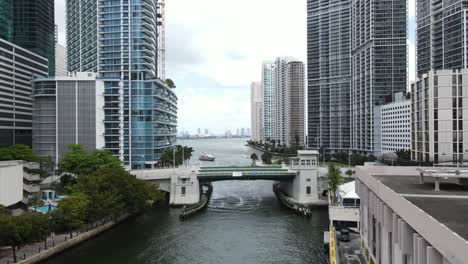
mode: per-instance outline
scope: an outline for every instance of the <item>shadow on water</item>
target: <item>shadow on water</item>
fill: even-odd
[[[323,231],[328,228],[328,215],[326,210],[316,210],[311,218],[306,218],[296,215],[279,204],[272,190],[272,181],[227,181],[213,183],[214,191],[207,209],[199,215],[182,222],[178,220],[179,209],[157,208],[143,215],[131,219],[100,236],[56,257],[45,262],[49,264],[119,263],[159,263],[163,264],[202,263],[250,264],[263,263],[311,263],[316,264],[327,263],[327,257],[323,245]],[[227,152],[233,150],[239,154],[239,142],[234,141],[232,148],[227,144],[223,144]],[[245,160],[240,154],[237,163],[241,165]],[[218,152],[210,151],[215,155],[220,156]]]

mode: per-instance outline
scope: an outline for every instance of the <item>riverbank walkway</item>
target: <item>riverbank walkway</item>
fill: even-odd
[[[17,258],[17,263],[21,263],[25,262],[30,263],[35,263],[33,262],[29,262],[28,260],[38,255],[46,250],[44,241],[26,245],[22,247],[16,252]],[[59,234],[54,236],[50,236],[47,240],[47,250],[51,250],[60,246],[67,243],[70,239],[70,233]],[[73,239],[80,235],[85,234],[88,232],[92,232],[98,228],[110,223],[109,221],[98,221],[83,228],[72,232],[73,237],[71,238]],[[12,252],[11,247],[0,248],[0,264],[10,264],[15,263]]]

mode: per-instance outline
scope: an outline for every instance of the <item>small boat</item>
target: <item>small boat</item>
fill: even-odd
[[[204,161],[215,161],[215,157],[213,155],[205,154],[207,153],[202,153],[202,154],[199,158],[199,160]]]

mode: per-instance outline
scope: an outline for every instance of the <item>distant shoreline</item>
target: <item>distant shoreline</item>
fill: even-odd
[[[250,137],[218,137],[212,136],[214,137],[200,137],[192,138],[194,137],[186,138],[177,138],[177,140],[201,140],[218,139],[250,139]]]

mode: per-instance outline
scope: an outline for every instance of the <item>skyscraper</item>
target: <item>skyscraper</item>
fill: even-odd
[[[165,85],[162,81],[157,79],[158,60],[157,56],[158,48],[158,33],[160,5],[156,0],[122,1],[99,1],[89,0],[77,1],[67,0],[67,31],[68,65],[68,72],[83,71],[97,72],[100,78],[105,81],[104,97],[105,101],[104,112],[106,117],[105,122],[105,149],[109,150],[133,169],[148,168],[157,163],[163,150],[175,144],[177,131],[177,98],[174,92]]]
[[[458,0],[441,3],[435,0],[417,0],[417,7],[417,74],[419,78],[423,74],[427,74],[430,70],[453,69],[461,69],[467,68],[468,60],[468,45],[467,40],[468,25],[466,22],[466,15],[468,7],[464,1]]]
[[[305,120],[304,115],[305,98],[304,97],[305,89],[304,85],[305,79],[305,71],[303,63],[291,57],[279,57],[272,63],[263,65],[263,75],[268,77],[263,79],[270,83],[267,85],[263,84],[262,87],[267,90],[263,92],[264,112],[270,111],[270,113],[264,113],[263,118],[269,120],[263,120],[263,138],[273,140],[277,143],[284,144],[288,146],[295,144],[304,145],[304,124]]]
[[[0,0],[0,38],[8,41],[11,42],[13,41],[13,1],[11,0]]]
[[[263,108],[262,115],[263,113],[261,132],[262,130],[261,138],[259,138],[263,141],[267,141],[272,138],[273,133],[272,124],[272,115],[274,111],[273,98],[274,90],[273,81],[274,63],[271,61],[265,61],[262,65],[262,82],[261,80],[263,99],[262,97],[263,104]]]
[[[7,146],[15,144],[19,144],[32,145],[32,83],[31,83],[33,76],[40,76],[44,77],[48,75],[48,64],[47,59],[27,50],[2,39],[0,39],[0,133],[0,146]]]
[[[55,76],[55,27],[54,0],[43,0],[39,1],[35,0],[14,0],[13,3],[13,43],[48,59],[49,63],[49,76]]]
[[[262,87],[261,83],[257,82],[252,82],[251,85],[251,132],[252,130],[251,140],[259,142],[261,140],[262,126],[262,91]]]
[[[307,130],[308,138],[308,147],[317,148],[323,147],[328,152],[338,152],[342,150],[348,150],[351,146],[351,110],[350,106],[351,86],[351,0],[340,1],[339,3],[327,0],[307,0],[307,23],[308,33],[307,37],[308,77],[308,126]]]
[[[390,101],[393,95],[398,92],[405,92],[407,88],[407,5],[406,0],[376,1],[361,0],[354,0],[352,4],[352,89],[351,95],[352,117],[352,149],[364,153],[374,153],[374,133],[373,114],[374,106],[383,104]]]
[[[34,76],[46,76],[55,72],[47,66],[54,66],[54,4],[53,0],[36,1],[18,0],[0,0],[0,101],[1,105],[0,110],[0,146],[7,146],[13,144],[21,144],[32,145],[32,118],[31,81]]]

